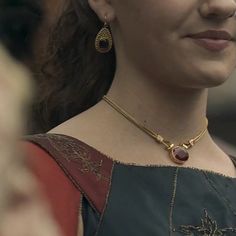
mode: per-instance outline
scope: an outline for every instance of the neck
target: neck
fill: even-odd
[[[207,126],[205,121],[207,101],[208,89],[179,89],[153,82],[155,80],[137,74],[123,73],[121,71],[117,71],[112,85],[107,95],[114,102],[131,115],[138,122],[145,125],[149,129],[160,134],[165,139],[175,143],[185,142],[199,134]],[[121,114],[121,119],[126,119],[122,116]]]

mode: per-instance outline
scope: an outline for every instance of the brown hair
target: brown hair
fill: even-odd
[[[40,75],[38,79],[38,92],[37,101],[33,107],[33,116],[34,124],[31,124],[31,133],[38,132],[45,132],[66,120],[82,112],[97,103],[108,90],[112,82],[115,70],[115,53],[113,48],[109,53],[101,54],[96,51],[94,46],[96,35],[103,25],[95,13],[91,10],[87,0],[70,0],[65,7],[63,13],[50,34],[47,49],[47,60],[41,69]]]

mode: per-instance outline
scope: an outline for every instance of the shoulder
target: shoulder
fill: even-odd
[[[89,205],[98,215],[102,215],[106,205],[107,196],[109,192],[112,172],[113,168],[113,161],[109,159],[101,153],[81,141],[66,135],[52,134],[36,134],[38,135],[25,136],[23,140],[23,145],[27,158],[27,162],[33,172],[36,176],[43,187],[56,218],[63,230],[65,235],[72,236],[77,235],[78,229],[78,217],[81,211],[83,199],[86,199]]]
[[[47,177],[45,173],[46,171],[49,175],[55,172],[62,178],[67,185],[72,185],[74,189],[75,189],[87,198],[93,208],[102,213],[105,204],[106,196],[109,190],[112,172],[114,163],[104,155],[95,149],[83,142],[79,140],[69,136],[58,134],[36,134],[38,135],[27,136],[24,138],[26,147],[27,145],[28,159],[33,165],[34,169]],[[50,178],[53,178],[52,182],[57,184],[58,180],[50,176]],[[62,189],[61,185],[57,186]]]
[[[48,202],[53,214],[55,219],[58,223],[61,228],[64,235],[70,235],[68,236],[76,235],[77,230],[78,218],[78,210],[77,210],[80,206],[82,195],[65,174],[64,172],[47,151],[35,143],[28,140],[27,142],[26,140],[22,142],[23,149],[25,153],[27,165],[36,178],[39,185]]]

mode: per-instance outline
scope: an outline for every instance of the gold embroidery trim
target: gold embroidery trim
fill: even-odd
[[[204,209],[204,218],[201,219],[201,225],[199,226],[185,225],[181,225],[177,231],[183,233],[185,234],[183,235],[200,236],[225,236],[227,232],[228,233],[236,233],[236,228],[231,227],[225,228],[220,229],[217,224],[217,222],[210,217],[206,209]]]
[[[89,151],[86,148],[72,140],[69,137],[52,134],[47,134],[48,138],[48,140],[53,148],[58,151],[58,152],[63,154],[63,156],[67,162],[76,161],[77,159],[81,163],[81,167],[79,167],[79,170],[83,173],[90,173],[94,174],[97,178],[97,182],[103,180],[109,182],[109,178],[105,176],[100,172],[102,172],[103,160],[95,161],[91,159]],[[38,135],[39,138],[41,136],[39,135]],[[46,136],[40,135],[44,137]]]
[[[132,163],[120,161],[111,157],[108,155],[96,149],[97,152],[103,155],[108,159],[118,164],[130,166],[146,167],[150,167],[167,168],[176,168],[176,166],[172,165],[151,164],[146,164]],[[205,173],[209,173],[213,175],[220,176],[229,179],[236,180],[236,177],[228,176],[222,173],[206,169],[201,169],[196,167],[186,166],[178,167],[178,168],[183,169],[192,170]],[[46,135],[50,136],[54,137],[53,138],[57,136],[63,136],[64,139],[67,138],[69,142],[74,142],[70,140],[74,139],[77,140],[76,138],[66,135],[64,135],[51,133]],[[40,133],[39,135],[36,136],[40,136]],[[92,147],[90,146],[92,148],[94,147]],[[78,147],[78,144],[77,145]],[[88,144],[87,145],[89,146]]]
[[[106,212],[109,199],[111,190],[111,187],[113,175],[114,164],[113,162],[112,169],[112,175],[109,181],[109,191],[107,192],[105,204],[101,215],[100,218],[98,226],[96,231],[95,236],[98,236],[99,232],[103,222],[105,213]]]
[[[178,180],[178,176],[179,168],[176,168],[176,170],[174,176],[173,192],[170,206],[169,224],[169,235],[172,236],[173,231],[176,231],[173,228],[173,214],[174,206],[176,195],[177,184]]]

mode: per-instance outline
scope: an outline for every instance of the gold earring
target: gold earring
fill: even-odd
[[[106,53],[110,51],[112,47],[113,43],[113,41],[112,36],[110,31],[109,26],[107,23],[106,19],[107,19],[105,15],[105,22],[103,27],[98,33],[96,37],[95,43],[95,47],[98,52],[102,53]]]

